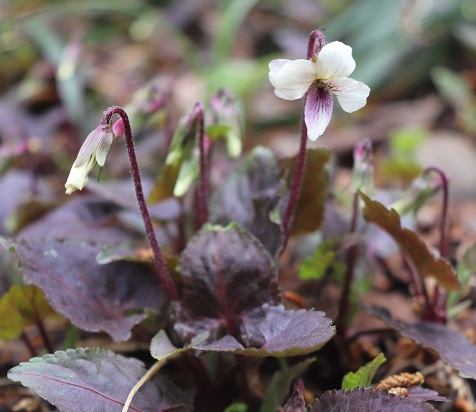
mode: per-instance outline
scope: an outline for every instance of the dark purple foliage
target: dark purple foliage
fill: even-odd
[[[430,404],[412,399],[390,394],[385,390],[377,390],[370,388],[364,389],[356,389],[349,391],[342,390],[325,392],[320,398],[315,400],[311,405],[309,412],[352,412],[361,411],[384,412],[418,412],[437,411]]]
[[[283,235],[281,226],[270,219],[270,213],[277,207],[279,199],[278,191],[281,186],[281,180],[275,157],[270,150],[262,147],[256,147],[241,164],[214,193],[211,204],[210,217],[211,222],[224,225],[234,221],[249,231],[259,239],[273,256],[281,249],[283,241]]]
[[[304,397],[305,388],[302,379],[296,377],[291,383],[289,388],[289,392],[285,403],[283,408],[283,412],[307,412],[307,404]]]
[[[335,333],[335,328],[331,325],[331,321],[325,317],[323,312],[299,310],[285,310],[283,306],[271,306],[264,304],[243,317],[242,331],[239,338],[246,342],[244,347],[234,336],[227,335],[216,341],[209,341],[210,334],[206,332],[196,337],[194,341],[184,349],[179,349],[172,345],[164,331],[159,332],[152,341],[151,346],[152,356],[157,359],[163,359],[177,352],[188,350],[228,352],[249,356],[260,357],[273,356],[278,357],[303,355],[315,351],[332,338]]]
[[[409,323],[393,319],[391,315],[386,309],[374,306],[365,308],[367,312],[382,319],[389,326],[419,344],[437,353],[443,361],[451,367],[457,370],[459,375],[464,378],[476,379],[476,347],[464,336],[458,332],[442,324],[432,323],[424,321],[420,321]]]
[[[442,396],[439,396],[437,392],[430,389],[424,388],[420,386],[416,386],[408,388],[408,398],[414,399],[420,402],[423,401],[428,401],[447,402],[451,402],[450,400]]]
[[[40,220],[29,226],[19,233],[18,238],[33,239],[49,238],[64,239],[71,239],[94,242],[115,243],[127,240],[131,238],[131,234],[124,229],[114,224],[118,210],[118,207],[109,202],[100,200],[95,196],[91,195],[89,196],[80,196],[73,199],[69,202],[50,213]]]
[[[98,183],[94,181],[88,182],[87,188],[101,198],[121,207],[135,211],[139,214],[139,209],[134,190],[132,179],[127,179],[110,184]],[[166,221],[177,219],[181,213],[179,201],[173,197],[165,200],[148,206],[151,218],[159,220]],[[144,193],[150,192],[152,185],[147,179],[143,178]]]
[[[145,373],[144,365],[139,360],[129,359],[105,350],[96,348],[74,349],[61,351],[22,363],[9,371],[8,376],[12,380],[20,382],[57,407],[60,411],[71,412],[115,412],[120,411],[126,400],[131,389]],[[154,379],[146,383],[135,395],[130,406],[129,411],[145,412],[150,411],[160,412],[172,409],[176,411],[192,411],[192,403],[190,394],[183,392],[165,377],[156,375]]]
[[[94,332],[104,330],[110,334],[114,340],[129,340],[131,328],[146,317],[145,312],[128,316],[129,311],[139,309],[148,309],[158,312],[165,306],[165,296],[150,265],[127,262],[116,262],[105,265],[101,265],[96,262],[96,256],[100,247],[86,242],[48,239],[32,239],[9,243],[11,247],[20,260],[25,282],[34,284],[42,289],[48,301],[55,310],[81,329]]]
[[[183,291],[183,300],[172,305],[175,319],[175,328],[187,345],[191,339],[204,332],[209,332],[208,342],[215,342],[219,329],[224,329],[228,335],[237,336],[239,331],[239,325],[245,314],[265,303],[276,304],[279,300],[279,293],[277,281],[277,269],[271,257],[262,244],[246,231],[235,224],[224,227],[207,225],[189,242],[182,255],[180,267],[184,286]]]

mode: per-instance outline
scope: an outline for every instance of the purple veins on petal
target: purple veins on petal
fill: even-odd
[[[308,91],[305,106],[304,116],[309,138],[310,140],[315,141],[319,136],[323,134],[329,123],[331,118],[333,107],[333,100],[331,92],[328,88],[316,82],[317,83],[312,84]]]

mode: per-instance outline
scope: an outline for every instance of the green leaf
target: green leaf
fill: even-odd
[[[448,311],[451,311],[452,316],[457,315],[453,309],[461,297],[464,292],[464,290],[470,279],[473,274],[476,273],[476,243],[470,247],[466,250],[463,256],[459,261],[456,270],[457,276],[463,286],[461,291],[450,292],[448,298]],[[459,308],[464,309],[465,305],[464,305]]]
[[[246,404],[242,403],[233,403],[224,410],[224,412],[247,412],[248,409]]]
[[[56,313],[50,306],[41,290],[37,287],[33,285],[13,285],[5,295],[0,299],[0,319],[2,319],[2,326],[0,329],[0,338],[8,340],[15,339],[20,335],[24,327],[50,316],[56,315]]]
[[[258,0],[231,0],[225,2],[226,8],[221,14],[220,18],[218,20],[219,24],[215,37],[214,35],[215,41],[213,46],[213,50],[216,63],[223,61],[230,55],[232,49],[233,43],[236,39],[236,33],[239,27],[250,11],[254,7]]]
[[[379,368],[386,360],[385,356],[381,353],[371,361],[362,367],[355,373],[350,372],[344,376],[342,383],[342,389],[354,389],[358,387],[362,387],[363,388],[371,386],[371,383],[376,373]]]
[[[315,279],[317,280],[323,277],[328,269],[334,265],[337,254],[335,250],[338,246],[340,242],[340,237],[335,237],[321,243],[316,250],[313,255],[304,260],[299,267],[299,277],[303,280]]]
[[[193,152],[193,148],[196,140],[197,122],[195,110],[193,109],[183,117],[178,125],[171,143],[170,149],[166,159],[165,164],[157,181],[149,196],[149,202],[156,203],[167,198],[174,196],[183,196],[198,175],[199,167],[198,157]]]

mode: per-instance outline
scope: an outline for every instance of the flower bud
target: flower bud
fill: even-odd
[[[90,133],[84,142],[72,167],[65,186],[66,190],[66,194],[70,194],[77,190],[82,190],[89,180],[88,174],[95,168],[96,164],[103,168],[114,139],[114,133],[109,125],[101,124]]]

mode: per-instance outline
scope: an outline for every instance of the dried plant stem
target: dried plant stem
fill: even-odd
[[[113,115],[118,115],[123,120],[126,143],[130,162],[131,172],[134,184],[137,200],[144,223],[147,237],[153,253],[159,279],[164,286],[170,300],[179,300],[177,291],[163,259],[161,251],[154,232],[152,223],[143,192],[143,189],[138,164],[134,147],[134,142],[130,122],[126,113],[121,107],[113,106],[104,112],[102,121],[106,124],[109,124]]]
[[[122,410],[122,412],[127,412],[134,396],[140,389],[141,387],[157,374],[160,369],[166,364],[168,359],[162,359],[164,360],[157,361],[134,386],[129,393],[129,394]]]
[[[336,324],[337,332],[341,337],[345,336],[345,322],[349,308],[349,301],[354,272],[354,268],[357,256],[358,247],[357,243],[349,249],[347,256],[346,267],[343,289],[340,300]],[[359,207],[359,197],[357,193],[354,193],[353,202],[353,207],[350,231],[351,234],[355,233],[357,225]]]

